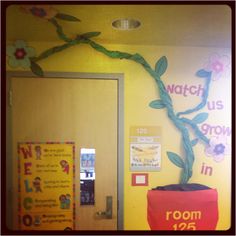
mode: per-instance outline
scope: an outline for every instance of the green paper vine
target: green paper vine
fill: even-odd
[[[37,63],[39,61],[47,58],[52,55],[75,45],[82,44],[87,44],[97,51],[104,54],[109,57],[115,59],[124,59],[133,61],[141,65],[155,81],[156,83],[160,98],[149,103],[149,107],[156,109],[165,109],[169,118],[180,132],[181,134],[182,142],[184,153],[184,157],[172,152],[167,151],[167,156],[172,163],[181,169],[181,174],[180,183],[187,183],[192,175],[192,169],[195,157],[194,156],[193,148],[200,140],[209,145],[209,140],[200,130],[197,125],[205,121],[208,117],[208,113],[202,113],[198,114],[191,120],[180,116],[192,113],[198,111],[203,108],[206,104],[208,97],[209,88],[211,80],[211,72],[208,72],[202,69],[197,71],[196,75],[204,79],[205,81],[204,91],[201,102],[195,107],[182,112],[174,113],[172,100],[167,91],[161,77],[167,69],[168,65],[167,58],[164,56],[157,61],[154,70],[140,54],[132,54],[124,52],[109,50],[92,40],[90,39],[101,34],[98,32],[90,32],[78,35],[73,39],[67,37],[64,33],[62,28],[57,21],[57,19],[61,19],[71,21],[81,21],[75,17],[58,13],[48,20],[56,29],[57,34],[60,39],[64,41],[64,44],[53,47],[46,50],[37,57],[30,57],[31,64],[30,68],[35,75],[42,77],[43,75],[43,71]],[[189,131],[190,132],[189,128],[191,128],[196,138],[190,141]]]

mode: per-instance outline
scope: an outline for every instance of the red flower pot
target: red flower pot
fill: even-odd
[[[205,190],[185,191],[153,190],[149,190],[147,196],[148,203],[147,210],[147,216],[149,225],[152,230],[215,230],[218,220],[218,195],[216,189],[203,189]]]

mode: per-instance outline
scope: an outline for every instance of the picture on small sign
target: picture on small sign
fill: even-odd
[[[161,145],[158,143],[139,143],[141,144],[136,143],[132,143],[130,146],[131,164],[131,169],[134,170],[159,170],[161,165],[161,160],[160,162],[161,154],[160,156],[161,150]]]

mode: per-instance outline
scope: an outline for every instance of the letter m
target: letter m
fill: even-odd
[[[192,211],[191,214],[191,219],[195,220],[200,219],[201,219],[201,211]]]
[[[19,147],[19,154],[22,153],[24,157],[24,159],[27,159],[28,157],[32,157],[32,146],[30,145],[29,144],[27,148],[25,147]]]

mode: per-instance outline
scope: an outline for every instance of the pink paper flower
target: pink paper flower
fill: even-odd
[[[230,61],[229,57],[225,55],[221,56],[217,54],[212,54],[209,59],[209,60],[204,69],[207,71],[212,72],[212,80],[217,80],[221,77],[225,75],[229,72],[230,66]]]
[[[209,144],[205,149],[205,154],[208,156],[213,157],[214,161],[219,162],[223,160],[225,155],[229,155],[231,151],[231,148],[229,144],[227,144],[227,141],[225,136],[221,136],[219,137],[212,137],[210,140]]]
[[[22,9],[25,13],[29,13],[35,16],[48,20],[52,18],[58,13],[57,10],[52,7],[48,5],[23,5],[25,6],[21,6],[21,11]]]

